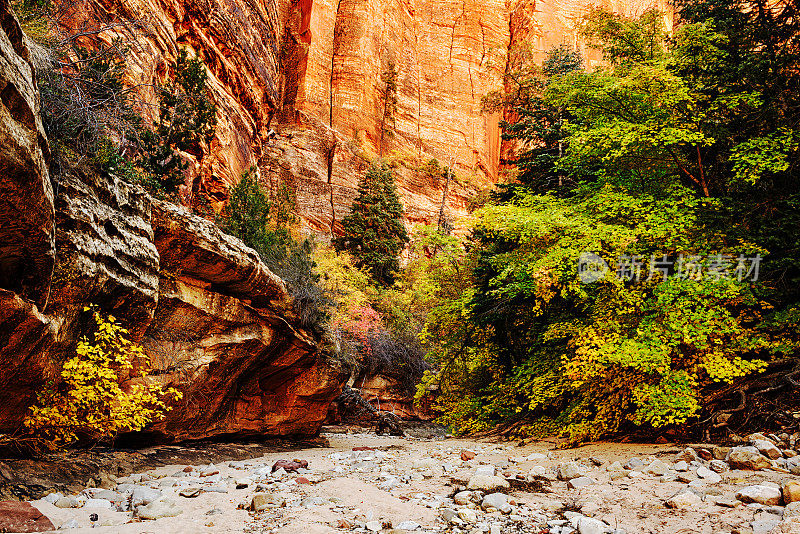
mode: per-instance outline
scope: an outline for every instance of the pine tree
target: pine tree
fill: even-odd
[[[366,269],[376,281],[387,286],[393,284],[395,272],[399,269],[398,255],[410,240],[402,222],[403,208],[399,200],[392,171],[382,163],[371,167],[359,184],[357,197],[354,201],[350,213],[342,220],[343,234],[332,241],[337,251],[346,251],[352,255],[357,266]]]

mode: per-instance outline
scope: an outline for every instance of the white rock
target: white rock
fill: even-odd
[[[754,485],[743,488],[736,493],[736,498],[746,503],[751,503],[753,502],[766,505],[776,505],[780,504],[782,496],[780,489],[762,484],[763,485]]]
[[[656,459],[647,466],[646,472],[658,476],[662,476],[669,471],[669,466],[662,461],[658,459]]]
[[[473,495],[473,491],[463,491],[456,493],[453,498],[456,505],[466,505],[470,503]]]
[[[142,519],[150,519],[154,520],[166,517],[173,517],[181,514],[183,511],[173,500],[167,497],[163,497],[144,506],[139,506],[137,509],[138,516]]]
[[[711,484],[715,484],[722,481],[722,477],[717,473],[709,469],[704,466],[700,466],[696,472],[699,477],[703,479],[707,482]]]
[[[675,463],[673,467],[673,469],[680,472],[684,472],[688,470],[688,465],[686,461],[681,460],[681,461]]]
[[[133,490],[131,503],[134,508],[140,505],[146,505],[158,499],[162,493],[160,490],[137,485]]]
[[[54,504],[60,499],[64,497],[60,492],[55,492],[49,494],[43,498],[43,500],[50,503],[50,504]]]
[[[466,523],[473,524],[477,522],[477,515],[475,511],[467,508],[463,508],[458,511],[458,517]]]
[[[532,467],[529,472],[529,476],[534,477],[538,476],[540,477],[545,475],[547,471],[545,467],[540,465],[539,465]]]
[[[96,499],[92,498],[87,500],[84,504],[84,508],[110,509],[113,507],[112,503],[105,499]]]
[[[588,486],[594,483],[595,481],[589,477],[583,476],[571,479],[570,479],[567,485],[569,489],[579,489],[583,487]]]
[[[408,520],[400,523],[395,527],[401,530],[413,531],[418,529],[421,525],[414,521]]]
[[[702,499],[692,491],[687,490],[683,490],[666,501],[666,505],[671,508],[690,508],[702,504]]]
[[[373,532],[379,532],[382,530],[383,526],[382,522],[378,521],[370,521],[366,523],[366,529]]]
[[[557,475],[560,480],[568,480],[579,477],[584,475],[586,471],[585,467],[577,462],[573,461],[558,463],[557,470]]]
[[[481,503],[481,508],[485,510],[489,508],[494,508],[499,510],[508,503],[508,496],[504,494],[500,493],[493,493],[485,496]]]
[[[479,475],[494,476],[496,473],[496,468],[491,465],[483,465],[485,466],[480,466],[475,469],[474,475]]]

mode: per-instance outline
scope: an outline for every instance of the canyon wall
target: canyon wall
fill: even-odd
[[[285,186],[294,198],[306,231],[328,239],[348,210],[358,181],[374,157],[383,156],[394,167],[408,222],[437,223],[441,214],[453,225],[468,212],[471,196],[500,179],[502,153],[511,153],[501,145],[499,122],[503,114],[482,111],[481,100],[488,92],[502,89],[504,73],[522,49],[530,49],[538,59],[552,46],[564,43],[579,47],[590,63],[600,59],[595,52],[585,49],[576,36],[575,22],[592,2],[584,0],[251,0],[79,0],[70,19],[75,26],[105,28],[101,34],[109,42],[116,37],[133,44],[128,64],[131,82],[145,87],[166,76],[180,46],[205,60],[210,73],[211,96],[219,107],[217,135],[201,154],[186,155],[192,166],[187,179],[186,202],[207,198],[219,209],[228,189],[248,168],[257,168],[260,181],[273,192]],[[617,0],[604,2],[608,7],[630,15],[637,15],[653,2],[664,8],[667,0]],[[432,158],[454,170],[451,177],[426,165]],[[387,91],[387,75],[396,73],[394,87]]]
[[[153,366],[145,380],[177,388],[184,395],[161,420],[151,425],[137,439],[171,441],[226,436],[305,436],[317,434],[331,403],[349,376],[318,347],[316,335],[303,325],[283,282],[262,263],[257,253],[210,222],[180,207],[153,199],[140,187],[113,176],[67,167],[54,178],[47,173],[48,144],[41,126],[35,76],[19,25],[10,12],[7,0],[0,2],[0,219],[0,392],[0,434],[15,433],[46,383],[58,383],[63,362],[72,356],[78,339],[92,334],[94,325],[86,304],[95,304],[106,313],[112,313],[148,353]]]

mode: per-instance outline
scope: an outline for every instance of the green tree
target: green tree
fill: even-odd
[[[179,185],[183,182],[183,172],[187,167],[181,158],[179,152],[188,152],[198,156],[202,154],[202,143],[208,144],[213,137],[216,125],[216,107],[207,96],[207,73],[204,63],[198,58],[189,58],[186,49],[181,49],[174,65],[175,79],[156,86],[156,92],[159,104],[158,118],[152,130],[146,130],[142,135],[142,156],[140,162],[141,166],[150,176],[147,185],[156,192],[176,193]]]
[[[320,285],[320,277],[315,271],[316,265],[312,257],[313,243],[307,239],[298,242],[292,234],[291,228],[295,221],[287,187],[281,187],[272,200],[262,188],[252,170],[245,173],[237,185],[232,188],[229,201],[223,211],[219,224],[222,229],[240,239],[248,246],[254,249],[269,268],[286,282],[294,301],[294,308],[304,326],[320,329],[328,314],[327,308],[332,304]]]
[[[409,238],[402,221],[404,212],[397,193],[393,174],[386,164],[378,163],[370,168],[358,185],[358,194],[351,207],[351,212],[342,219],[343,234],[332,241],[337,251],[346,251],[352,255],[357,267],[366,269],[377,282],[387,286],[392,284],[399,266],[398,256],[408,242]]]
[[[478,212],[471,250],[476,257],[472,287],[440,306],[442,313],[432,313],[429,327],[441,340],[437,355],[442,371],[427,378],[439,384],[445,421],[466,432],[501,425],[517,436],[563,432],[573,443],[637,425],[652,429],[689,422],[701,414],[709,422],[731,392],[752,392],[761,381],[789,388],[800,348],[800,263],[796,241],[786,229],[799,227],[798,145],[800,55],[791,43],[798,25],[789,7],[777,6],[770,10],[757,0],[735,4],[714,0],[686,0],[678,3],[682,20],[671,40],[665,40],[656,11],[634,20],[600,10],[592,10],[584,25],[584,34],[600,47],[609,63],[591,72],[574,69],[548,77],[537,101],[522,102],[534,114],[542,104],[564,112],[563,153],[542,163],[544,173],[567,175],[577,186],[559,194],[543,194],[534,178]],[[645,272],[641,279],[612,271],[593,284],[580,283],[578,257],[591,250],[611,265]],[[758,280],[743,277],[714,277],[716,260],[736,270],[738,258],[764,256]],[[537,129],[520,125],[519,136],[535,150],[547,146]],[[672,277],[650,276],[650,258],[663,261]],[[461,328],[447,327],[442,319],[469,323]]]

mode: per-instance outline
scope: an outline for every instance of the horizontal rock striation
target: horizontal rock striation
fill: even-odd
[[[14,105],[38,118],[35,81],[19,27],[8,10],[7,0],[0,0],[0,53],[0,95],[16,95],[0,108],[0,147],[5,174],[0,175],[0,244],[0,265],[5,268],[0,289],[0,387],[4,393],[0,409],[0,434],[16,431],[39,392],[49,380],[58,383],[62,360],[71,356],[78,339],[90,333],[93,326],[84,308],[89,303],[118,318],[152,358],[153,370],[145,379],[177,388],[185,394],[163,418],[134,439],[173,441],[224,436],[308,436],[317,434],[331,401],[338,395],[346,377],[318,348],[315,334],[302,326],[283,281],[266,267],[255,252],[208,221],[172,204],[154,200],[140,187],[111,176],[78,169],[64,169],[57,178],[54,196],[45,164],[47,144],[38,121],[19,122]]]

